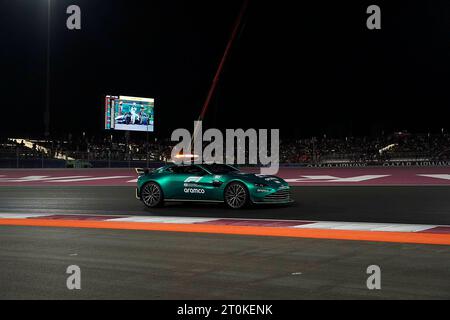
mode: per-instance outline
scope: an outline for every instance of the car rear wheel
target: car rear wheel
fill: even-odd
[[[247,205],[249,196],[246,187],[242,184],[237,182],[233,182],[226,187],[224,195],[224,199],[227,206],[233,209],[240,209],[246,206]]]
[[[142,187],[141,194],[141,199],[142,201],[147,207],[152,208],[157,207],[162,205],[164,200],[163,193],[161,188],[157,183],[153,182],[148,183]]]

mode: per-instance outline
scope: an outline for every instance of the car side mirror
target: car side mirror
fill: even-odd
[[[215,187],[219,187],[224,183],[218,180],[214,180],[212,183],[213,186]]]

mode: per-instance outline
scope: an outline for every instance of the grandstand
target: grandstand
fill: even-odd
[[[6,139],[0,140],[0,168],[53,167],[128,167],[145,166],[149,163],[158,164],[170,161],[171,150],[174,144],[168,139],[149,142],[138,140],[126,140],[122,138],[111,139],[110,135],[86,137],[82,135],[78,137],[70,136],[66,139],[39,140],[29,139]],[[406,162],[426,162],[445,163],[450,160],[450,134],[413,134],[398,133],[374,138],[366,137],[349,137],[340,139],[325,137],[280,141],[280,163],[286,165],[336,165],[341,164],[382,165]]]

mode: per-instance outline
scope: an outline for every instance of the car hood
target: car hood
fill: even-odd
[[[251,183],[259,183],[264,184],[270,187],[277,188],[281,186],[288,186],[288,183],[284,180],[283,179],[276,176],[270,175],[262,175],[250,173],[240,172],[236,172],[238,173],[232,173],[231,176],[247,181]]]

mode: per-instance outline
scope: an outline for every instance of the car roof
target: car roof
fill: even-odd
[[[228,164],[220,163],[179,163],[181,164],[171,163],[173,164],[165,165],[167,166],[160,168],[163,170],[167,169],[171,167],[175,167],[192,166],[196,166],[210,173],[213,173],[208,170],[208,166],[211,165],[224,165],[233,168],[238,169],[233,166]]]

